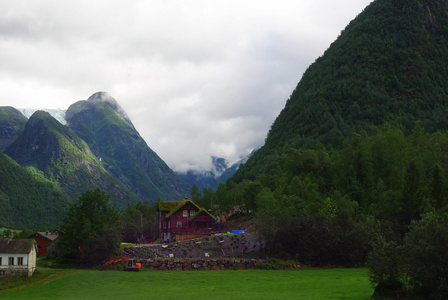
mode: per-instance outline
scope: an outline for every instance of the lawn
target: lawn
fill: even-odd
[[[45,280],[41,283],[20,289],[0,291],[0,299],[149,299],[185,299],[189,298],[206,299],[354,299],[358,300],[369,299],[373,292],[368,279],[366,269],[320,269],[298,270],[255,270],[233,271],[145,271],[136,273],[119,271],[96,271],[68,269],[69,270],[39,270],[38,275],[42,274],[63,273],[63,277],[52,275],[55,279]]]

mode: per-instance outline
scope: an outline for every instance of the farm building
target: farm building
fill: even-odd
[[[36,267],[37,245],[35,240],[31,239],[0,239],[0,277],[7,276],[23,276],[32,277]]]
[[[53,232],[48,231],[42,232],[37,232],[29,236],[28,238],[36,240],[38,249],[38,251],[37,255],[39,256],[43,255],[47,255],[47,247],[49,243],[55,240],[59,237],[58,231],[57,230]]]
[[[159,234],[161,242],[173,242],[208,236],[213,230],[213,224],[218,220],[214,216],[204,209],[195,204],[194,202],[188,199],[181,201],[162,201],[158,203],[159,221]]]

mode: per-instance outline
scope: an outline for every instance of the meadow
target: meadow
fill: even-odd
[[[25,287],[7,288],[0,289],[0,299],[148,299],[275,299],[369,299],[374,292],[367,277],[367,269],[313,269],[291,270],[254,270],[222,271],[149,271],[135,272],[84,270],[71,269],[61,270],[37,270],[37,274],[41,279],[23,283]]]

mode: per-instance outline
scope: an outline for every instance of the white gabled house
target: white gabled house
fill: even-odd
[[[0,239],[0,277],[7,276],[24,276],[31,277],[36,269],[37,245],[35,240],[31,239]]]

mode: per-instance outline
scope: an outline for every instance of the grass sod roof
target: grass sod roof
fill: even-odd
[[[189,221],[193,221],[194,220],[198,217],[203,214],[206,214],[207,215],[215,221],[217,221],[217,218],[206,210],[207,209],[200,208],[195,214],[192,218],[189,219]]]
[[[180,202],[180,203],[168,213],[165,217],[168,218],[175,214],[176,213],[188,204],[189,204],[198,209],[198,210],[202,209],[192,201],[188,199],[185,200],[181,201]]]
[[[37,247],[36,241],[32,239],[0,239],[0,253],[9,253],[13,254],[30,253],[32,249],[32,247]]]
[[[158,211],[168,211],[168,212],[172,210],[178,206],[179,205],[186,202],[186,200],[181,200],[183,201],[162,201],[158,202]]]
[[[218,219],[215,217],[206,210],[205,209],[200,207],[192,201],[188,199],[184,199],[186,200],[178,201],[162,201],[158,203],[158,210],[161,211],[168,211],[169,213],[164,217],[169,218],[172,216],[188,204],[192,205],[194,207],[198,210],[195,214],[189,221],[193,220],[197,217],[204,213],[206,214],[216,221]]]

